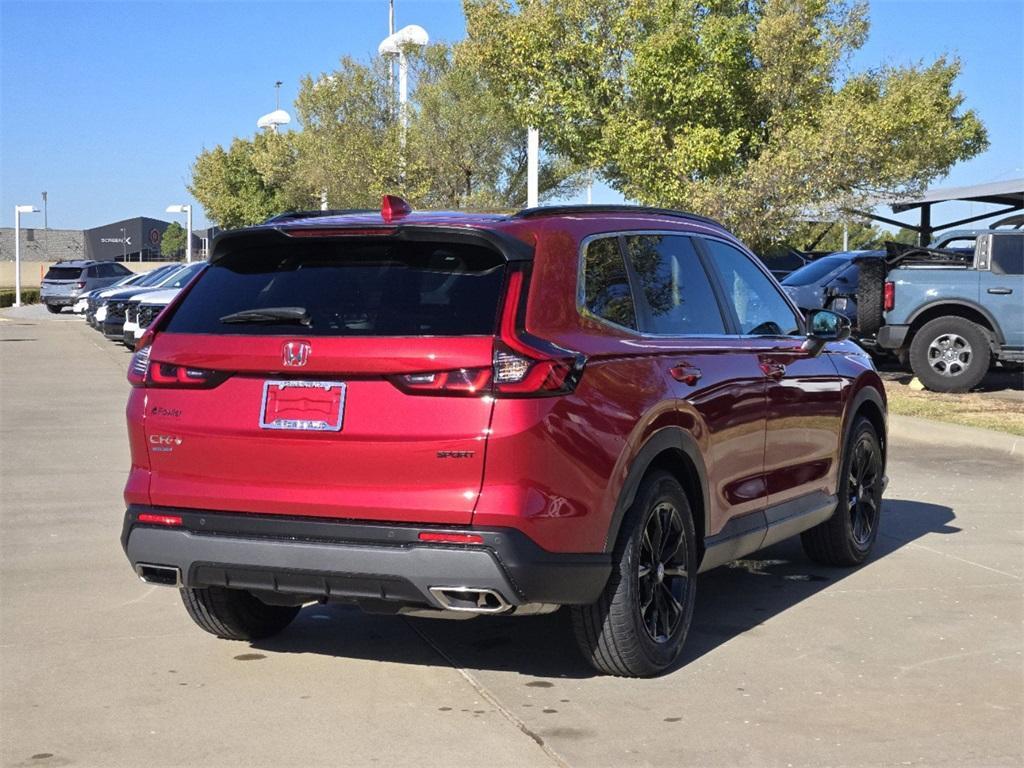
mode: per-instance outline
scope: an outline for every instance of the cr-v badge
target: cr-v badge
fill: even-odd
[[[303,341],[290,341],[283,344],[283,365],[287,367],[300,367],[306,365],[311,348],[310,343]]]

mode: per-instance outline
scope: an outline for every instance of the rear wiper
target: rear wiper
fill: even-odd
[[[305,307],[269,307],[244,310],[220,317],[220,323],[275,323],[279,322],[298,323],[306,326],[310,326],[310,318]]]

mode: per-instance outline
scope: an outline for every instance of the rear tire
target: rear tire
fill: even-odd
[[[180,592],[185,607],[193,621],[202,629],[221,638],[235,640],[255,640],[272,636],[286,628],[300,611],[300,606],[267,605],[246,591],[213,586],[207,588],[182,588]]]
[[[658,470],[644,478],[624,519],[621,533],[613,555],[613,570],[603,593],[596,604],[572,607],[572,622],[578,644],[585,658],[600,672],[611,675],[647,678],[663,672],[677,660],[682,650],[691,620],[695,598],[697,559],[694,528],[690,505],[683,489],[672,475]]]
[[[988,336],[979,325],[965,318],[957,316],[946,316],[929,321],[915,333],[910,346],[910,364],[912,371],[927,389],[936,392],[959,393],[967,392],[980,383],[988,371],[991,358],[991,351]]]
[[[833,566],[857,566],[866,559],[877,537],[882,504],[884,462],[880,442],[874,427],[867,419],[861,418],[856,423],[845,446],[840,467],[837,508],[831,518],[801,534],[802,546],[808,557],[818,563]]]
[[[60,305],[46,304],[46,307],[49,312],[55,314],[61,314],[63,307]]]
[[[874,336],[883,324],[883,289],[886,273],[886,266],[883,259],[866,259],[860,263],[856,296],[857,304],[857,331],[860,337]]]

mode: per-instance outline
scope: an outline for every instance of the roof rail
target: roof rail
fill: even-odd
[[[724,229],[723,225],[714,219],[687,212],[671,209],[623,204],[580,204],[572,205],[541,206],[523,209],[514,214],[512,218],[531,218],[550,215],[559,215],[579,213],[627,213],[665,215],[709,224]]]
[[[354,209],[303,210],[282,212],[271,216],[266,219],[262,224],[268,224],[308,218],[315,218],[356,214],[367,214],[378,213],[379,211],[372,209]]]

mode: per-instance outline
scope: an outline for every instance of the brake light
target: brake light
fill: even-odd
[[[426,542],[453,543],[458,544],[483,544],[484,540],[482,536],[474,534],[435,532],[420,532],[418,535],[418,540]]]
[[[77,289],[81,289],[85,288],[86,284],[86,282],[82,281],[78,282],[77,282],[75,286]]]
[[[148,330],[139,342],[139,346],[130,361],[127,377],[130,384],[134,387],[163,388],[211,388],[217,386],[227,378],[227,373],[155,361],[151,361],[152,335]]]
[[[491,374],[491,368],[464,368],[450,371],[406,374],[391,377],[393,383],[408,394],[461,395],[470,396],[489,393]]]
[[[581,375],[586,361],[585,357],[531,336],[521,326],[521,319],[525,309],[525,271],[517,269],[511,272],[499,327],[500,338],[495,344],[493,358],[493,393],[497,396],[547,396],[568,393],[574,389]]]
[[[889,280],[884,283],[883,296],[883,310],[887,312],[893,310],[895,303],[895,284]]]
[[[137,518],[137,522],[145,524],[152,524],[168,526],[179,526],[183,523],[181,516],[173,515],[165,515],[146,513],[140,513]]]
[[[324,237],[352,236],[377,237],[393,235],[396,230],[385,228],[345,228],[339,227],[329,228],[319,227],[315,228],[307,227],[287,229],[283,232],[292,237],[307,237],[311,238]]]

